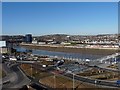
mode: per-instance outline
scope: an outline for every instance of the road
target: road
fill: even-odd
[[[96,80],[91,79],[89,78],[76,75],[74,75],[74,79],[77,80],[88,83],[93,84],[100,85],[108,87],[112,87],[116,88],[120,87],[120,86],[119,86],[114,82],[107,81],[103,80],[97,80],[97,83]],[[73,74],[69,73],[64,73],[60,74],[63,75],[72,79],[73,78]],[[55,70],[55,67],[50,67],[52,68],[46,70],[49,72],[52,70]],[[28,64],[30,64],[29,62]],[[32,65],[34,65],[33,63]],[[96,66],[96,68],[97,68],[97,67]],[[95,82],[96,82],[96,83],[95,84]]]
[[[42,89],[47,90],[53,90],[53,88],[47,86],[42,84],[41,82],[40,84],[39,80],[36,80],[36,79],[29,76],[28,77],[32,82],[31,83],[33,84],[29,85],[35,88],[38,88],[36,89],[39,90],[41,89],[44,90]],[[37,87],[35,87],[35,86],[36,86]]]
[[[9,66],[4,63],[2,65],[2,67],[3,69],[7,75],[6,77],[1,80],[4,82],[10,80],[10,83],[3,85],[2,89],[3,87],[3,89],[10,88],[21,88],[21,87],[30,83],[30,81],[27,77],[21,70],[18,65],[19,64],[14,65],[10,67],[7,67]]]
[[[111,82],[107,81],[97,80],[96,84],[95,82],[96,80],[91,79],[83,77],[76,75],[74,75],[74,79],[77,80],[89,83],[98,85],[107,86],[108,86],[112,88],[112,87],[117,88],[119,87],[120,88],[120,86],[118,86],[115,82]],[[73,78],[73,74],[67,73],[66,73],[63,75],[72,79]]]
[[[114,82],[105,81],[101,80],[97,80],[97,81],[96,83],[96,80],[95,80],[88,78],[76,75],[74,75],[74,79],[77,80],[88,83],[93,84],[99,85],[112,87],[116,88],[120,87],[120,86],[119,86]],[[15,76],[14,74],[15,77],[13,79],[15,78],[16,79],[13,84],[11,84],[8,86],[14,85],[14,87],[21,86],[20,82],[22,82],[21,80],[25,81],[24,82],[28,82],[25,80],[26,81],[22,80],[26,78],[24,77],[28,78],[23,74],[25,73],[22,73],[22,70],[21,72],[18,66],[18,65],[15,65],[10,68],[10,69],[14,71],[15,74],[18,74]],[[73,78],[73,74],[69,73],[64,73],[60,75],[63,75],[72,79]],[[6,71],[8,71],[10,74],[10,70],[6,70],[9,69],[5,67]],[[53,68],[55,67],[51,68],[51,70],[55,69]],[[32,78],[31,80],[33,81]],[[30,64],[29,62],[28,64]],[[23,83],[22,84],[23,86]],[[25,86],[25,83],[24,84]]]
[[[98,80],[92,79],[85,77],[77,75],[74,75],[74,78],[75,80],[84,82],[96,85],[99,85],[103,87],[116,88],[120,88],[120,84],[119,86],[115,83],[117,82],[112,81],[102,80]],[[63,73],[59,73],[59,75],[60,75],[73,79],[73,75],[74,74],[65,72]],[[56,70],[54,67],[50,69],[48,69],[49,72],[53,70]]]

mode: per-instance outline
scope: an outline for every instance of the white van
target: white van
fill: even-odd
[[[17,61],[17,58],[13,56],[8,58],[10,59],[8,60],[13,61]]]

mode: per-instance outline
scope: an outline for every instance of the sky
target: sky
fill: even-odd
[[[24,35],[30,33],[34,35],[40,35],[57,34],[84,35],[88,35],[107,34],[113,34],[118,33],[118,3],[116,2],[3,2],[2,5],[2,33],[6,35]]]
[[[2,33],[2,3],[0,1],[0,36]]]

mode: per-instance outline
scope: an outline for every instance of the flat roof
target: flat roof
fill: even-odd
[[[0,47],[6,47],[6,41],[0,41]]]

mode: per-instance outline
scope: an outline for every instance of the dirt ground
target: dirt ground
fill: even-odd
[[[73,80],[70,79],[62,76],[53,76],[55,75],[41,79],[40,80],[41,83],[53,88],[58,88],[71,89],[72,90],[73,86]],[[78,89],[79,90],[79,88],[95,88],[95,86],[93,85],[87,84],[82,82],[76,81],[74,83],[74,88],[77,90]],[[98,88],[98,87],[97,86],[97,88]]]
[[[84,76],[95,79],[106,80],[111,80],[109,81],[113,80],[116,80],[118,77],[118,72],[114,72],[106,71],[101,69],[97,69],[93,68],[94,69],[88,70],[86,71],[78,74],[78,75],[83,76]]]
[[[37,79],[39,79],[49,76],[53,75],[52,74],[42,70],[30,67],[32,66],[28,64],[22,64],[21,67],[27,75],[29,75],[35,77]]]

